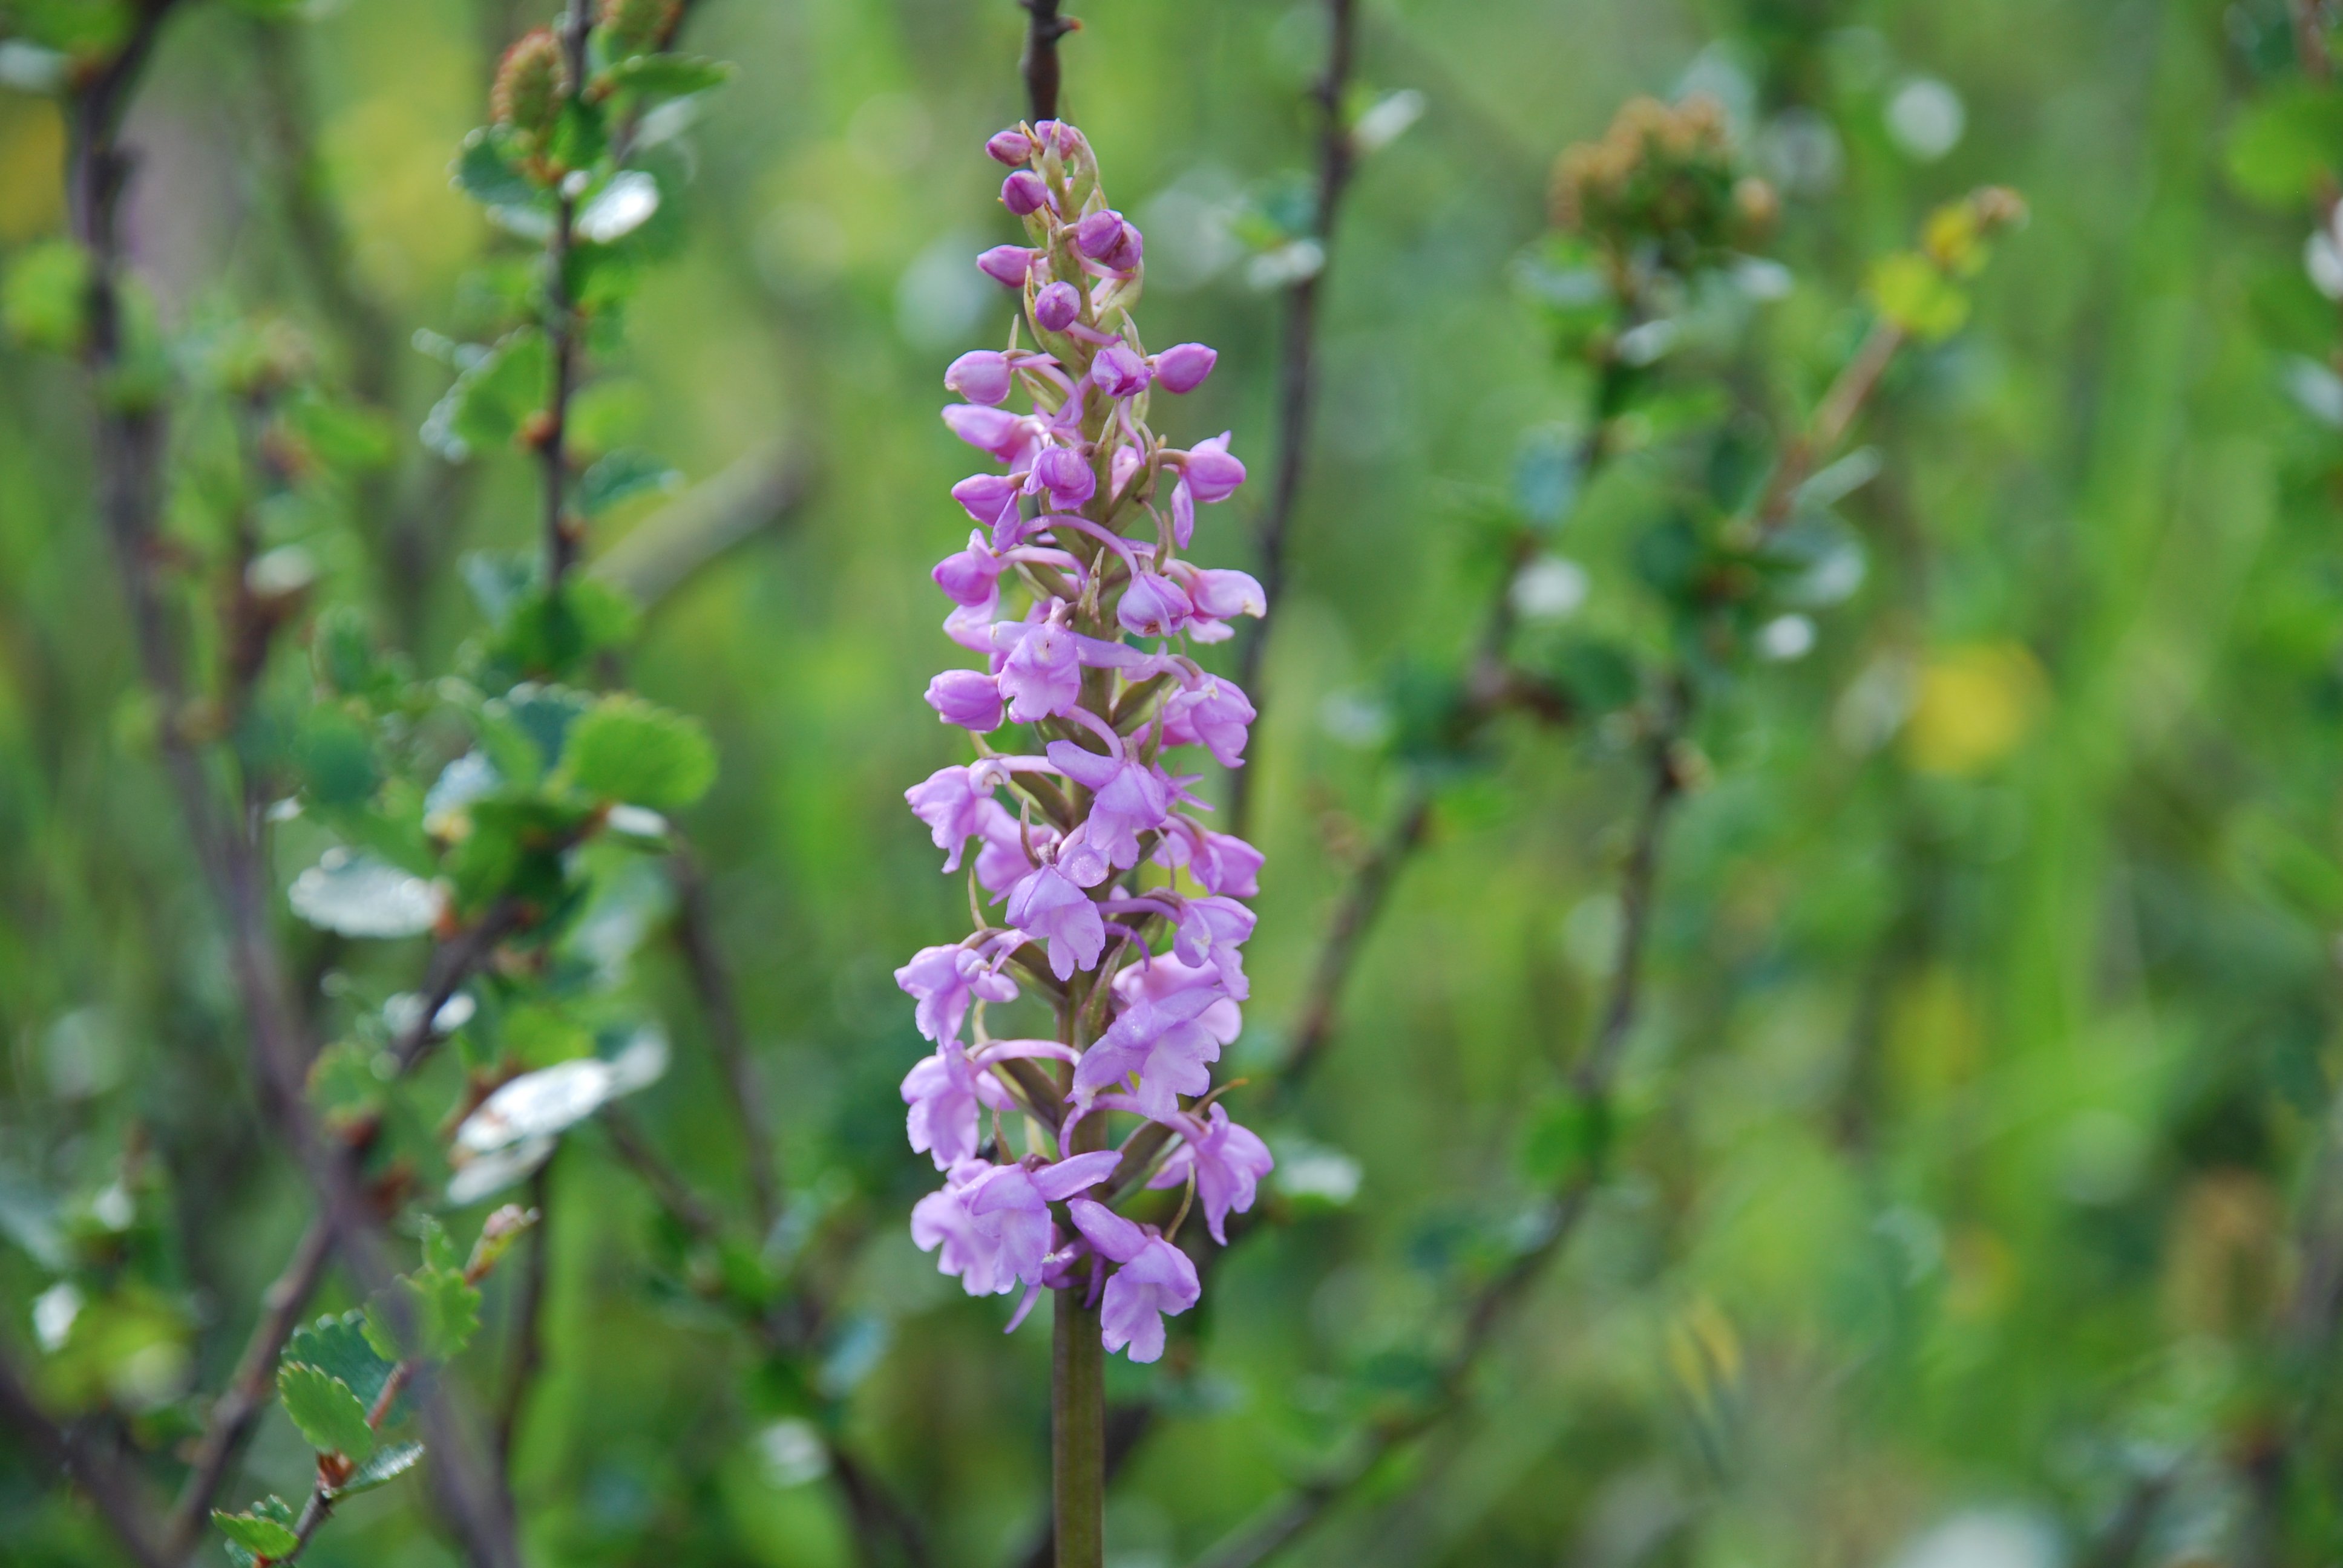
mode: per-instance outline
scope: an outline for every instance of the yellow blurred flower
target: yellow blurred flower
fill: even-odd
[[[61,117],[50,101],[19,98],[0,108],[0,242],[16,243],[53,232],[63,217],[63,163],[66,143]]]
[[[2020,744],[2047,702],[2048,686],[2041,668],[2026,649],[2012,641],[1960,647],[1934,657],[1922,672],[1916,699],[1904,735],[1908,762],[1925,772],[1972,776],[1998,763]]]

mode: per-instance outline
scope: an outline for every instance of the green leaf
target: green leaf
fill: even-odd
[[[354,1311],[342,1315],[321,1317],[312,1325],[297,1329],[289,1338],[282,1359],[317,1369],[345,1384],[368,1410],[379,1399],[392,1370],[392,1362],[377,1353],[364,1335],[364,1312]]]
[[[234,1543],[257,1557],[280,1558],[293,1552],[299,1546],[299,1539],[294,1529],[283,1523],[254,1513],[232,1514],[216,1509],[211,1516],[216,1526]]]
[[[526,681],[514,686],[505,696],[484,702],[478,714],[480,747],[501,775],[518,788],[530,788],[558,760],[570,724],[591,704],[589,696],[558,685]]]
[[[611,67],[603,78],[612,90],[630,92],[646,100],[680,97],[713,89],[726,84],[735,72],[730,65],[715,60],[667,54],[652,54],[631,57]]]
[[[717,762],[713,746],[699,723],[624,693],[605,699],[574,725],[563,758],[563,770],[571,786],[588,796],[671,812],[691,805],[704,794],[715,778]]]
[[[588,469],[580,480],[578,498],[580,508],[588,518],[598,515],[619,502],[640,494],[675,489],[681,478],[678,471],[660,459],[634,449],[623,448],[609,453]]]
[[[640,614],[621,590],[592,578],[572,575],[554,595],[539,591],[525,597],[513,608],[494,645],[494,656],[513,672],[558,678],[575,670],[598,653],[624,645],[635,636]]]
[[[367,1420],[367,1407],[347,1383],[316,1366],[289,1362],[280,1367],[277,1382],[279,1397],[288,1415],[312,1447],[321,1452],[340,1452],[357,1462],[374,1451],[376,1438]]]
[[[468,910],[480,909],[501,896],[516,897],[549,907],[562,899],[565,880],[560,854],[583,824],[584,813],[578,809],[540,799],[493,796],[476,801],[468,811],[472,830],[456,844],[444,863],[444,870],[454,883],[459,906]]]
[[[1880,313],[1921,344],[1937,342],[1953,336],[1966,320],[1969,309],[1968,296],[1924,256],[1906,252],[1886,256],[1875,265],[1868,281],[1868,292]]]
[[[336,1501],[378,1487],[411,1469],[419,1462],[426,1451],[420,1442],[407,1442],[385,1445],[352,1473],[347,1481],[327,1492],[327,1499]]]
[[[2244,108],[2231,124],[2227,148],[2227,173],[2238,191],[2251,200],[2274,207],[2298,207],[2318,189],[2321,177],[2337,168],[2343,151],[2343,94],[2307,82],[2296,82],[2276,88]]]
[[[1636,666],[1628,653],[1610,642],[1575,637],[1558,641],[1537,660],[1538,668],[1569,697],[1584,717],[1599,716],[1627,706],[1638,695],[1639,684]]]
[[[292,399],[285,410],[286,421],[315,455],[336,467],[357,472],[383,467],[397,452],[397,437],[386,417],[375,409],[328,398],[310,389]]]
[[[331,1043],[320,1051],[311,1065],[307,1081],[308,1096],[329,1126],[345,1129],[372,1121],[382,1110],[384,1082],[374,1071],[375,1050],[351,1040]]]
[[[226,1551],[236,1568],[253,1568],[266,1555],[276,1555],[257,1552],[239,1539],[236,1532],[229,1528],[228,1520],[249,1520],[277,1526],[294,1535],[298,1518],[294,1509],[280,1497],[272,1494],[256,1504],[245,1515],[225,1515],[216,1512],[213,1519],[229,1537]]]
[[[460,1253],[443,1225],[434,1216],[423,1215],[420,1223],[421,1251],[425,1267],[430,1270],[456,1270],[460,1268]]]
[[[461,1353],[479,1329],[480,1292],[465,1282],[459,1270],[427,1266],[398,1280],[393,1287],[405,1300],[415,1341],[414,1352],[425,1359],[445,1362]],[[379,1352],[398,1343],[388,1312],[379,1299],[368,1304],[366,1314],[367,1342]]]
[[[371,797],[379,782],[371,734],[366,724],[341,708],[320,707],[305,715],[294,741],[293,757],[311,801],[325,808],[359,805]]]
[[[85,334],[89,274],[87,256],[78,246],[63,239],[34,245],[19,254],[0,286],[0,323],[13,338],[30,347],[69,355],[78,350]]]
[[[480,1291],[467,1283],[459,1268],[433,1268],[416,1275],[414,1282],[426,1354],[445,1362],[461,1353],[479,1329]]]
[[[573,96],[564,102],[553,132],[548,156],[561,167],[571,170],[590,169],[602,158],[608,148],[607,130],[602,110],[580,98]]]
[[[595,652],[621,647],[634,639],[640,627],[640,608],[622,590],[596,578],[578,577],[566,585],[565,595],[568,611],[588,648]]]
[[[549,200],[549,193],[518,167],[507,134],[500,127],[488,126],[474,130],[465,139],[450,174],[457,187],[494,212],[499,209],[541,210]]]
[[[463,461],[474,452],[509,444],[529,418],[543,407],[549,383],[549,352],[542,331],[526,326],[510,333],[463,369],[427,417],[420,434],[425,444],[451,461]]]
[[[1555,1100],[1534,1112],[1520,1151],[1519,1164],[1524,1177],[1537,1185],[1551,1186],[1592,1174],[1611,1141],[1612,1121],[1604,1102],[1574,1096]]]
[[[503,1018],[500,1040],[505,1055],[527,1070],[537,1070],[594,1054],[594,1036],[565,1010],[552,1001],[530,1001],[514,1007]]]
[[[493,625],[502,626],[534,587],[538,570],[535,558],[517,553],[479,551],[466,554],[459,562],[459,572],[483,615]]]
[[[354,606],[332,606],[318,614],[314,624],[311,640],[313,664],[321,681],[337,695],[354,696],[373,692],[380,668],[365,613]]]

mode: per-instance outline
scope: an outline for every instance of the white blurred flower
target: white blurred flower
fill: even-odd
[[[32,1304],[32,1322],[36,1342],[45,1352],[54,1353],[64,1346],[83,1308],[84,1299],[79,1290],[69,1282],[60,1282],[40,1294]]]
[[[1323,247],[1315,238],[1296,238],[1253,257],[1246,268],[1246,282],[1255,291],[1267,292],[1296,284],[1317,275],[1323,268],[1325,258]]]
[[[1885,106],[1885,124],[1891,136],[1902,150],[1919,162],[1934,162],[1943,157],[1957,145],[1966,131],[1966,106],[1956,90],[1939,79],[1915,76],[1899,86]]]
[[[1371,154],[1392,143],[1421,118],[1428,104],[1423,92],[1411,88],[1399,90],[1383,96],[1359,116],[1352,128],[1352,143],[1360,155]]]
[[[2318,292],[2330,300],[2343,300],[2343,247],[2338,247],[2335,236],[2330,230],[2324,227],[2313,230],[2305,239],[2304,265],[2307,275]]]
[[[1765,622],[1756,635],[1756,648],[1762,658],[1775,662],[1787,662],[1798,659],[1813,649],[1816,639],[1816,628],[1812,619],[1801,614],[1787,614]]]
[[[1534,623],[1561,621],[1574,614],[1584,604],[1590,590],[1590,577],[1579,564],[1559,556],[1541,555],[1523,566],[1509,590],[1513,609],[1523,621]]]

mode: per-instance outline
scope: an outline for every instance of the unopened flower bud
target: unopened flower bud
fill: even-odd
[[[1003,700],[993,676],[971,669],[950,669],[931,679],[924,698],[936,709],[941,721],[979,733],[988,733],[1000,728],[1003,719]]]
[[[1004,511],[1013,513],[1020,488],[1017,479],[1006,476],[977,475],[965,479],[952,487],[950,493],[974,521],[988,527],[999,527]]]
[[[570,89],[568,66],[558,40],[550,29],[539,27],[523,35],[506,52],[499,64],[491,90],[491,113],[496,123],[534,136],[549,132]]]
[[[602,0],[598,14],[599,25],[611,58],[622,58],[659,49],[671,36],[680,18],[681,0]]]
[[[1071,284],[1062,281],[1052,281],[1039,291],[1033,307],[1033,319],[1043,331],[1061,332],[1078,318],[1081,313],[1081,298],[1079,290]]]
[[[1021,288],[1038,253],[1027,247],[1003,245],[985,251],[977,259],[978,269],[1007,286]]]
[[[1192,569],[1184,585],[1198,613],[1224,620],[1242,614],[1259,618],[1266,614],[1266,598],[1261,584],[1249,574],[1238,569],[1221,568],[1213,569]]]
[[[1127,347],[1116,343],[1101,350],[1093,361],[1091,375],[1094,385],[1109,397],[1131,398],[1145,390],[1151,377],[1147,364]]]
[[[1224,500],[1241,486],[1247,476],[1243,464],[1228,452],[1229,432],[1199,444],[1187,454],[1184,468],[1186,481],[1197,501],[1209,504]]]
[[[1050,205],[1050,193],[1046,182],[1038,175],[1028,169],[1020,169],[1006,177],[1001,186],[1001,200],[1011,214],[1021,217]]]
[[[1143,255],[1143,241],[1141,232],[1136,226],[1126,222],[1122,226],[1116,242],[1099,260],[1104,266],[1116,272],[1127,274],[1138,269]]]
[[[992,406],[1001,404],[1011,391],[1012,377],[1007,356],[998,351],[979,350],[961,355],[946,369],[944,386],[973,403]]]
[[[1137,635],[1167,637],[1178,634],[1192,612],[1191,601],[1177,585],[1153,572],[1143,569],[1136,573],[1126,588],[1118,607],[1118,620],[1128,630]]]
[[[1125,223],[1121,214],[1112,209],[1105,209],[1084,216],[1075,226],[1076,248],[1087,258],[1101,260],[1120,244]]]
[[[1153,357],[1155,380],[1172,394],[1185,394],[1202,383],[1212,372],[1217,358],[1217,351],[1201,343],[1184,343],[1167,349]]]
[[[1037,458],[1031,474],[1034,487],[1047,492],[1054,509],[1071,512],[1086,503],[1095,492],[1096,479],[1090,463],[1075,449],[1055,446]]]
[[[1033,143],[1020,129],[1009,128],[995,134],[985,145],[986,153],[998,162],[1014,167],[1025,164],[1033,155]]]

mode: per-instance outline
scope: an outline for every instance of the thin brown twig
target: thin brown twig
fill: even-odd
[[[921,1520],[848,1450],[838,1437],[825,1431],[821,1433],[830,1468],[853,1519],[858,1550],[866,1563],[882,1562],[881,1542],[890,1540],[910,1568],[928,1568],[933,1560]],[[622,1162],[633,1170],[668,1218],[703,1245],[715,1245],[724,1239],[724,1224],[714,1210],[658,1152],[640,1128],[618,1108],[606,1107],[599,1116],[605,1131]],[[819,1307],[811,1312],[737,1312],[738,1320],[767,1354],[794,1360],[806,1356]],[[741,1303],[728,1296],[720,1303],[737,1310]]]
[[[188,687],[159,580],[158,539],[166,417],[158,400],[130,397],[118,384],[126,361],[118,209],[131,164],[116,138],[131,91],[174,0],[146,0],[118,55],[75,87],[70,97],[66,180],[72,234],[89,263],[83,361],[95,386],[97,509],[112,551],[142,675],[162,710],[157,744],[205,879],[226,920],[230,970],[244,1008],[265,1101],[318,1198],[338,1249],[363,1289],[378,1290],[392,1279],[371,1203],[360,1186],[347,1147],[322,1131],[303,1097],[310,1053],[299,1010],[292,1003],[271,927],[263,853],[250,812],[224,811],[184,720]],[[478,1449],[465,1416],[446,1398],[426,1401],[424,1421],[442,1460],[433,1471],[476,1562],[488,1568],[518,1568],[508,1500],[472,1463]],[[389,1311],[395,1331],[407,1331],[405,1304],[393,1296]]]
[[[1030,16],[1020,69],[1027,95],[1030,118],[1034,122],[1058,118],[1062,75],[1057,47],[1063,35],[1079,29],[1079,21],[1060,16],[1061,0],[1019,0]]]
[[[548,590],[558,589],[579,553],[581,530],[566,506],[568,473],[568,416],[578,379],[580,323],[575,301],[570,297],[568,273],[574,239],[577,198],[566,186],[557,193],[553,226],[547,244],[544,276],[552,379],[544,420],[537,437],[543,474],[542,531]],[[558,32],[572,93],[583,92],[587,80],[587,39],[591,19],[589,0],[568,0]]]
[[[284,19],[254,19],[246,29],[259,91],[255,101],[277,172],[294,255],[321,316],[335,328],[347,357],[348,387],[363,400],[378,407],[389,402],[399,339],[397,323],[377,297],[358,284],[347,229],[337,205],[317,143],[317,114],[297,53],[295,25]]]
[[[1784,449],[1753,516],[1755,537],[1762,538],[1778,531],[1789,520],[1800,490],[1824,456],[1837,448],[1858,414],[1876,391],[1879,382],[1906,341],[1905,330],[1883,315],[1877,319],[1819,402],[1808,427]]]
[[[1290,1094],[1312,1070],[1333,1035],[1341,997],[1365,937],[1381,910],[1401,868],[1426,839],[1432,819],[1434,798],[1426,781],[1412,777],[1406,786],[1406,799],[1390,832],[1356,869],[1328,927],[1296,1020],[1284,1060],[1273,1084],[1277,1094]]]
[[[2169,1465],[2142,1473],[2133,1483],[2103,1529],[2091,1541],[2078,1561],[2078,1568],[2132,1568],[2138,1562],[2158,1513],[2178,1483],[2177,1465]]]
[[[720,1217],[659,1153],[632,1117],[620,1107],[606,1107],[598,1116],[605,1132],[619,1159],[641,1178],[663,1210],[699,1241],[712,1242],[721,1240],[724,1228]]]
[[[334,1230],[323,1212],[307,1229],[280,1275],[263,1295],[263,1313],[227,1386],[215,1404],[173,1511],[169,1539],[176,1555],[183,1556],[199,1542],[210,1509],[233,1458],[269,1400],[277,1358],[296,1325],[303,1305],[314,1292],[332,1251]],[[395,1078],[410,1071],[438,1036],[432,1020],[475,967],[513,923],[511,910],[499,905],[461,935],[436,949],[427,966],[426,994],[416,1021],[394,1041],[390,1053]]]
[[[509,1481],[515,1441],[533,1381],[541,1369],[543,1358],[543,1312],[549,1271],[549,1175],[556,1161],[549,1161],[532,1176],[528,1206],[538,1216],[527,1243],[530,1251],[511,1305],[512,1342],[503,1394],[495,1416],[494,1443],[499,1467]]]
[[[1393,1451],[1431,1430],[1462,1407],[1469,1394],[1471,1375],[1506,1312],[1578,1231],[1602,1177],[1599,1165],[1590,1161],[1572,1174],[1553,1199],[1539,1239],[1475,1294],[1466,1311],[1458,1342],[1443,1363],[1434,1397],[1410,1412],[1376,1422],[1345,1464],[1302,1486],[1202,1560],[1202,1568],[1252,1568],[1275,1555],[1341,1502]],[[1649,743],[1648,780],[1621,879],[1622,931],[1599,1031],[1571,1077],[1573,1089],[1591,1119],[1601,1120],[1640,1009],[1647,940],[1664,822],[1684,785],[1674,750],[1689,715],[1689,699],[1679,686],[1664,697],[1665,711]]]
[[[591,577],[618,588],[646,609],[660,602],[734,547],[794,516],[812,490],[813,465],[801,447],[789,445],[749,454],[651,515],[599,554],[588,569]]]
[[[2308,1441],[2332,1386],[2327,1364],[2339,1322],[2343,1322],[2343,1094],[2337,1095],[2328,1111],[2297,1228],[2295,1280],[2278,1323],[2278,1352],[2291,1396],[2290,1404],[2264,1422],[2260,1432],[2247,1434],[2236,1462],[2247,1497],[2239,1557],[2247,1568],[2263,1568],[2280,1560],[2285,1506],[2297,1468],[2297,1452]]]
[[[1238,680],[1258,708],[1263,705],[1262,670],[1268,637],[1282,602],[1288,580],[1288,539],[1307,459],[1318,396],[1317,337],[1322,293],[1330,269],[1341,206],[1355,167],[1355,146],[1345,116],[1345,102],[1356,58],[1357,11],[1355,0],[1326,0],[1330,38],[1325,66],[1311,92],[1320,117],[1316,196],[1309,239],[1317,248],[1316,264],[1288,287],[1281,363],[1277,458],[1264,510],[1257,526],[1260,578],[1270,608],[1269,618],[1249,627],[1241,653]],[[1253,767],[1238,770],[1231,782],[1230,832],[1244,838],[1252,825]]]
[[[1383,840],[1357,867],[1330,923],[1293,1026],[1285,1058],[1271,1091],[1281,1096],[1290,1093],[1313,1069],[1336,1031],[1341,999],[1366,937],[1402,868],[1428,838],[1434,801],[1430,782],[1419,775],[1409,779],[1400,809]],[[1512,588],[1515,578],[1536,543],[1526,531],[1516,540],[1483,609],[1471,673],[1452,729],[1466,742],[1491,719],[1517,702],[1558,723],[1571,718],[1568,701],[1523,680],[1507,659],[1506,648],[1513,624]],[[1583,495],[1613,449],[1607,431],[1626,382],[1627,369],[1615,357],[1604,355],[1597,365],[1590,422],[1574,457]]]
[[[297,1538],[292,1549],[281,1556],[263,1559],[263,1568],[290,1568],[302,1557],[337,1504],[351,1471],[349,1456],[319,1454],[316,1480],[293,1528]],[[436,1367],[418,1354],[407,1354],[389,1367],[382,1385],[366,1412],[366,1426],[378,1433],[404,1392],[412,1388],[428,1409],[437,1391]],[[496,1263],[495,1253],[485,1256],[477,1251],[461,1276],[465,1285],[478,1287]],[[542,1211],[508,1209],[489,1217],[489,1228],[514,1215],[524,1227],[541,1222]]]
[[[1443,1420],[1463,1402],[1472,1369],[1509,1307],[1574,1235],[1594,1198],[1602,1170],[1588,1160],[1555,1195],[1542,1237],[1478,1293],[1466,1312],[1460,1345],[1444,1366],[1437,1397],[1409,1413],[1389,1419],[1372,1429],[1351,1462],[1306,1484],[1204,1559],[1199,1568],[1252,1568],[1283,1549],[1367,1477],[1387,1455]],[[1684,787],[1675,750],[1691,719],[1694,694],[1681,676],[1668,682],[1650,744],[1650,780],[1623,874],[1621,940],[1597,1036],[1572,1075],[1573,1091],[1597,1127],[1606,1117],[1610,1089],[1639,1010],[1642,972],[1663,829],[1670,809]],[[1878,387],[1905,336],[1885,321],[1875,327],[1828,389],[1805,429],[1790,443],[1747,523],[1760,539],[1785,521],[1799,488],[1818,461],[1837,447]]]
[[[472,924],[436,946],[427,960],[416,1016],[392,1042],[388,1051],[394,1078],[411,1071],[442,1036],[437,1021],[441,1011],[505,937],[521,929],[527,915],[518,900],[503,900],[493,905]]]
[[[2318,13],[2320,9],[2319,0],[2289,0],[2289,11],[2298,64],[2313,81],[2323,84],[2331,80],[2334,75],[2334,64]]]
[[[284,1269],[262,1297],[262,1312],[227,1383],[208,1413],[206,1424],[172,1512],[166,1538],[171,1557],[183,1559],[198,1545],[221,1483],[272,1396],[277,1357],[292,1333],[332,1254],[333,1231],[322,1215],[309,1221]]]
[[[876,1560],[871,1549],[881,1535],[891,1538],[909,1568],[929,1568],[934,1559],[920,1523],[857,1457],[833,1440],[827,1450],[830,1469],[856,1522],[856,1535],[867,1560]]]
[[[93,1450],[74,1432],[50,1417],[6,1355],[0,1353],[0,1420],[14,1429],[45,1462],[64,1473],[94,1503],[100,1517],[141,1568],[176,1568],[184,1555],[157,1540],[150,1522],[153,1512],[135,1475],[118,1467],[109,1456]]]
[[[759,1079],[748,1049],[731,975],[715,930],[705,879],[695,858],[687,848],[671,858],[679,904],[676,933],[728,1087],[743,1141],[753,1217],[759,1238],[770,1232],[781,1209],[773,1131]]]

